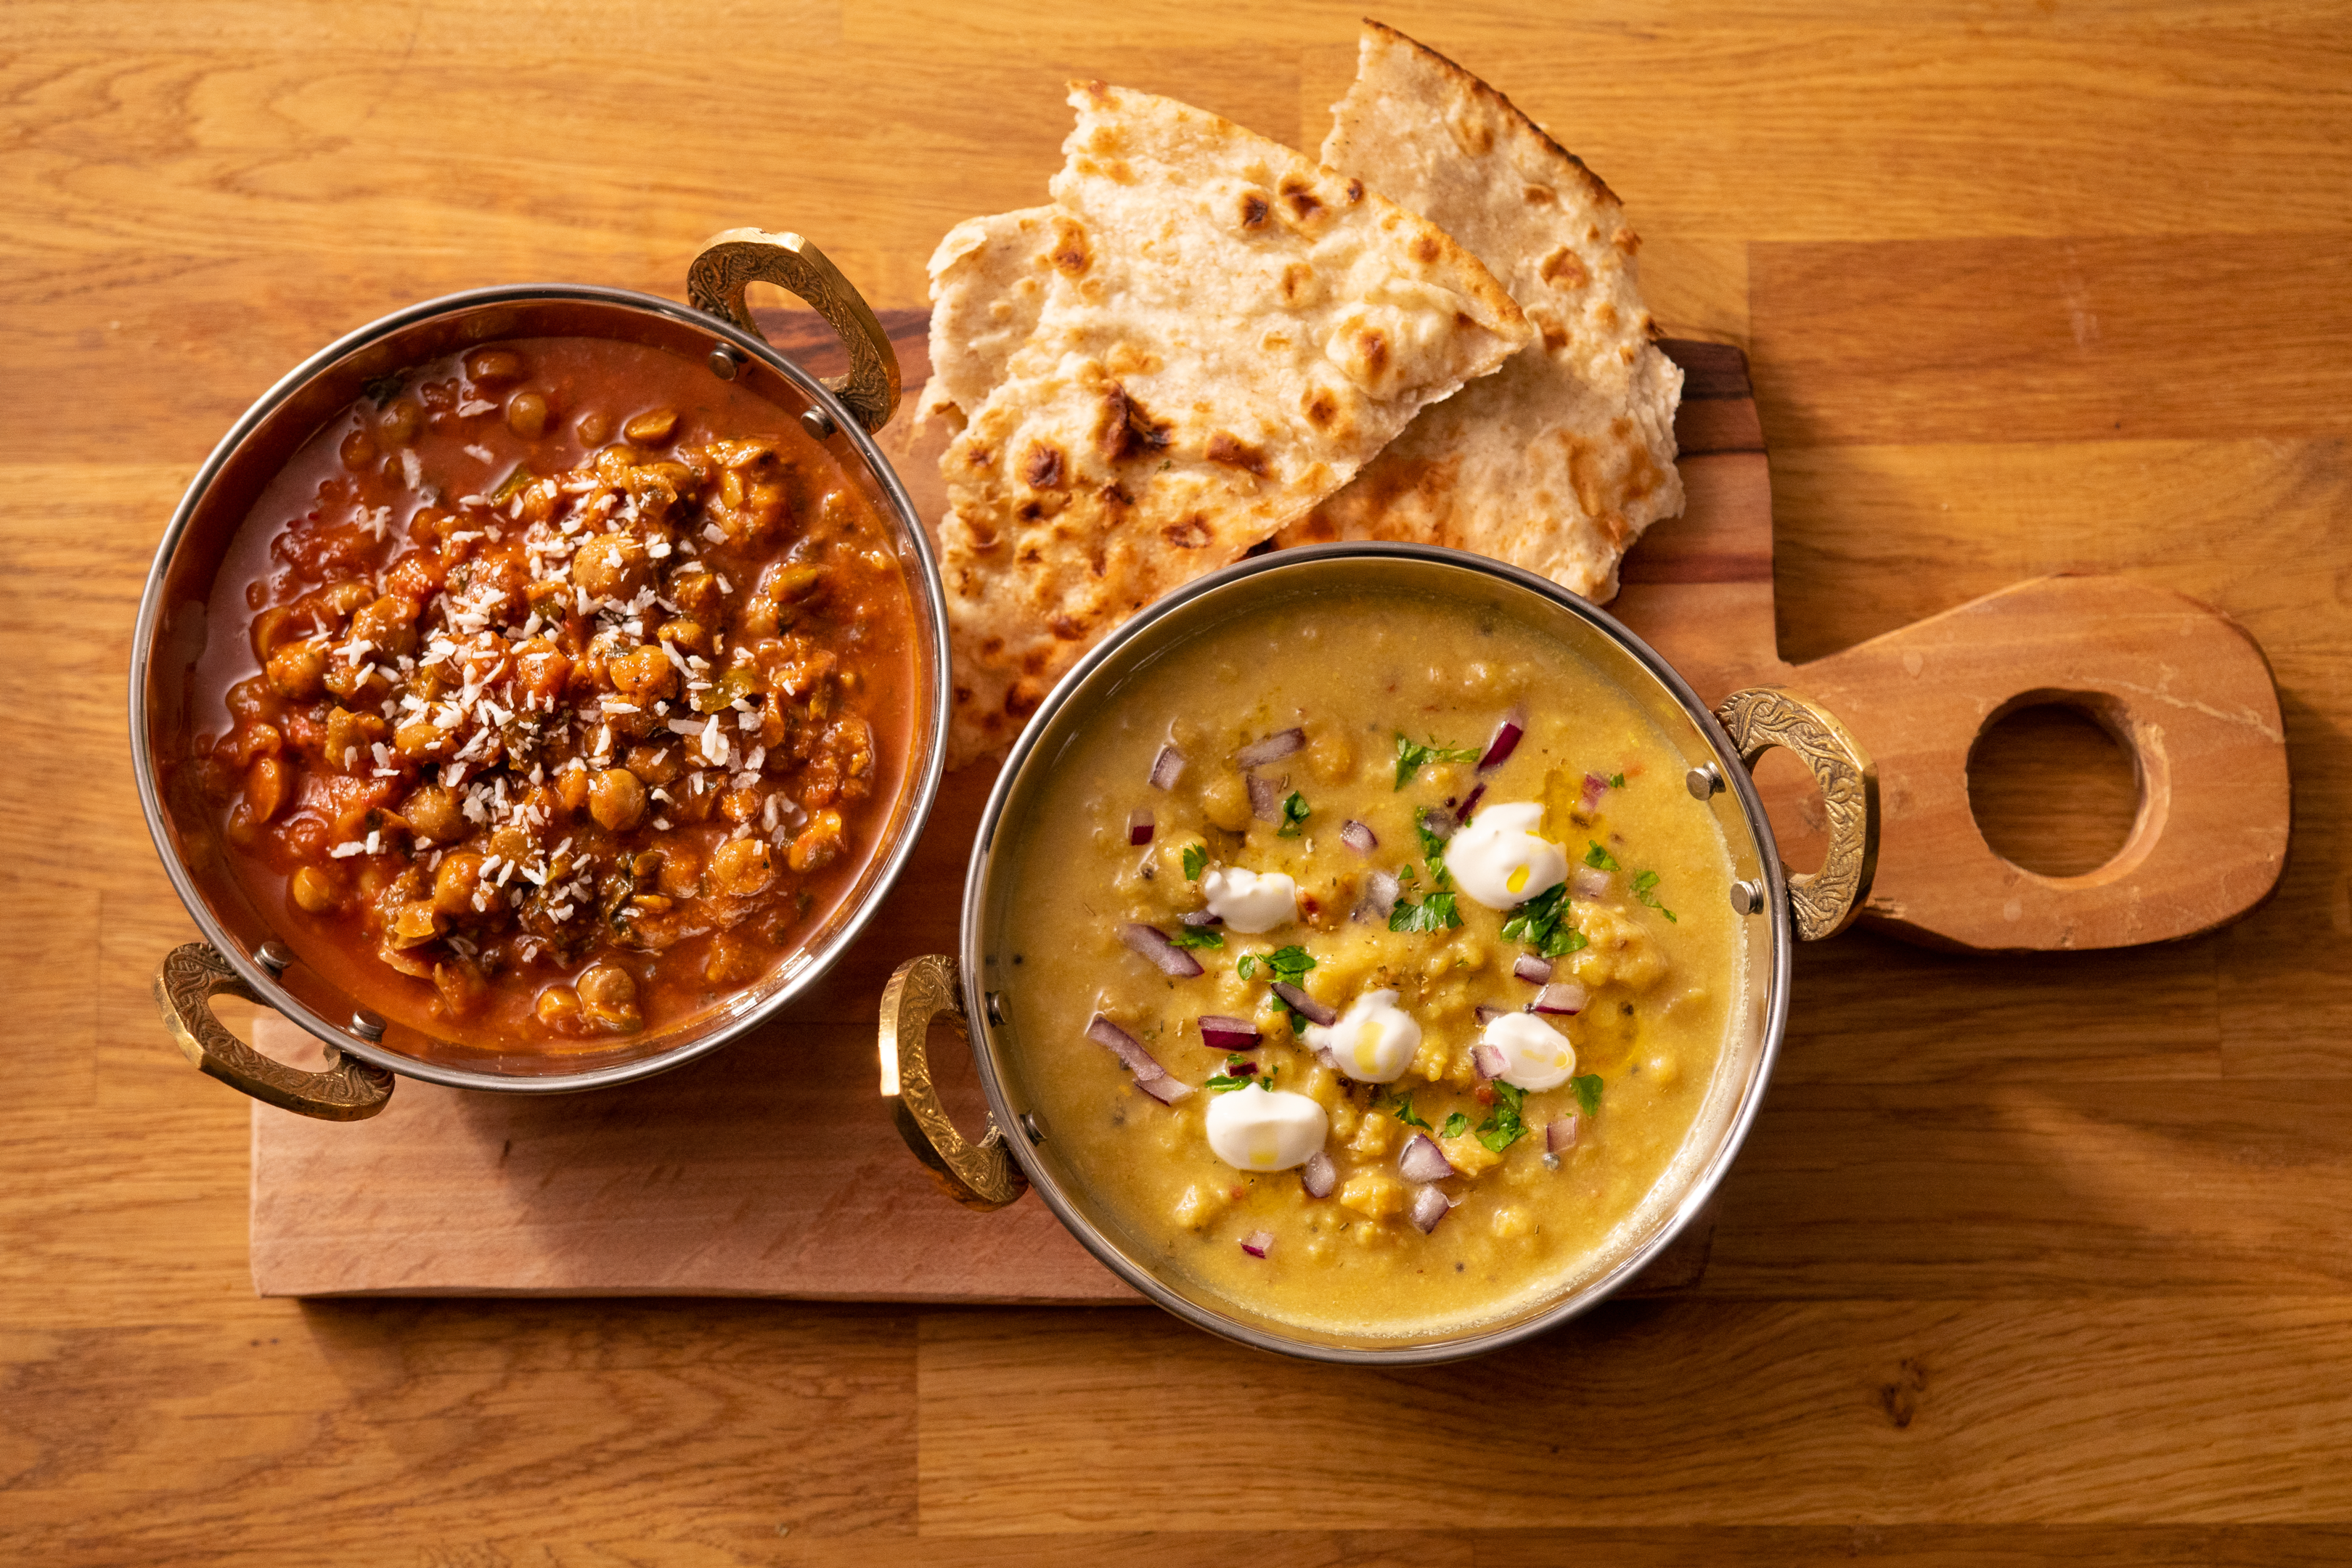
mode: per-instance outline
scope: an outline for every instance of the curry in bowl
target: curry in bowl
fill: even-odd
[[[1685,752],[1612,676],[1531,616],[1404,587],[1269,596],[1145,660],[1067,741],[1031,759],[1035,774],[982,893],[985,983],[1000,1013],[1004,1086],[1061,1186],[1123,1254],[1154,1275],[1282,1326],[1354,1340],[1455,1332],[1556,1296],[1638,1226],[1710,1104],[1719,1114],[1752,1062],[1727,1073],[1727,1037],[1755,1016],[1748,931],[1728,898],[1735,861],[1716,810],[1686,788]]]

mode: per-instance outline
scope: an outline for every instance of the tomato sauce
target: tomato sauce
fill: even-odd
[[[913,600],[884,526],[836,463],[778,406],[661,351],[612,340],[556,338],[494,343],[380,381],[298,451],[248,513],[213,595],[212,624],[245,634],[209,650],[203,673],[218,719],[194,744],[232,870],[301,960],[364,1005],[431,1038],[493,1050],[599,1050],[680,1027],[758,984],[821,928],[858,881],[906,776],[917,682]]]

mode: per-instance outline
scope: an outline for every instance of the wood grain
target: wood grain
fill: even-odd
[[[739,222],[803,228],[884,306],[919,307],[929,251],[953,220],[1034,199],[1053,163],[1066,73],[1174,91],[1309,143],[1349,70],[1355,11],[1334,5],[906,5],[77,4],[26,0],[0,11],[0,937],[7,1020],[0,1028],[0,1557],[34,1564],[1181,1564],[1885,1563],[2263,1564],[2346,1561],[2347,1103],[2352,1053],[2352,499],[2342,423],[2352,126],[2343,8],[2305,0],[1979,0],[1413,5],[1383,16],[1495,76],[1632,203],[1654,305],[1670,331],[1749,348],[1772,455],[1772,580],[1741,606],[1800,665],[2051,571],[2115,572],[2217,605],[2261,639],[2279,679],[2296,828],[2278,895],[2229,931],[2160,949],[2023,959],[1926,952],[1865,931],[1801,956],[1798,1019],[1749,1153],[1732,1173],[1706,1294],[1612,1307],[1515,1358],[1398,1379],[1337,1376],[1236,1353],[1146,1310],[920,1310],[718,1301],[257,1301],[245,1242],[248,1110],[168,1051],[144,1008],[153,954],[190,933],[135,816],[120,717],[129,620],[151,546],[185,477],[251,396],[331,336],[425,294],[538,276],[672,291],[699,239]]]

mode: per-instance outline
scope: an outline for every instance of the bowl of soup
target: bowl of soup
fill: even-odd
[[[1630,1279],[1705,1205],[1755,1114],[1786,1021],[1791,943],[1841,929],[1862,902],[1875,850],[1875,783],[1867,759],[1831,715],[1782,690],[1743,691],[1712,711],[1665,662],[1610,616],[1535,575],[1451,550],[1357,543],[1285,552],[1242,563],[1150,607],[1064,679],[1022,736],[996,784],[969,868],[960,952],[905,965],[884,1000],[882,1076],[909,1143],[963,1203],[994,1207],[1034,1187],[1082,1243],[1138,1291],[1202,1327],[1257,1347],[1332,1361],[1426,1362],[1478,1353],[1556,1324]],[[1821,872],[1794,879],[1783,870],[1748,768],[1771,744],[1794,749],[1822,781],[1832,847]],[[983,1137],[958,1133],[933,1089],[923,1032],[940,1016],[965,1022],[991,1117]]]
[[[875,317],[817,250],[797,237],[743,230],[717,237],[693,264],[690,306],[611,288],[537,285],[478,290],[417,304],[326,347],[257,402],[201,468],[164,534],[140,611],[131,678],[131,735],[140,791],[159,851],[205,939],[166,955],[155,988],[166,1024],[198,1066],[274,1104],[348,1120],[380,1110],[398,1073],[467,1089],[543,1092],[621,1083],[718,1049],[801,994],[856,938],[910,853],[942,766],[947,668],[941,588],[913,507],[871,439],[897,405],[897,361]],[[779,282],[820,306],[849,347],[850,374],[826,383],[770,347],[742,304],[752,279]],[[329,1047],[325,1071],[299,1070],[257,1055],[212,1017],[211,996],[245,994],[298,1022]]]

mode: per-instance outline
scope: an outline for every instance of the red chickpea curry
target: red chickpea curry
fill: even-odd
[[[299,450],[249,513],[214,596],[248,633],[231,661],[210,660],[226,729],[196,738],[200,773],[236,876],[303,961],[366,1005],[435,1037],[483,1047],[579,1051],[677,1027],[758,982],[821,926],[857,881],[905,775],[917,672],[910,592],[881,523],[835,461],[773,404],[656,349],[601,339],[532,339],[487,346],[380,381]]]

